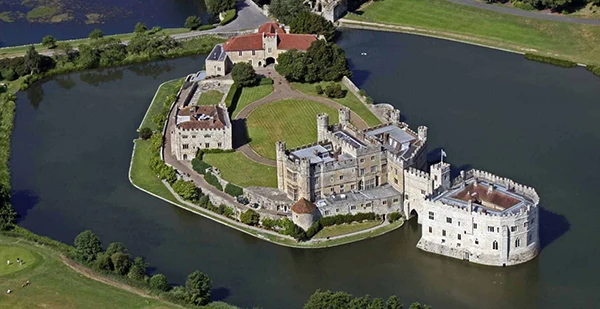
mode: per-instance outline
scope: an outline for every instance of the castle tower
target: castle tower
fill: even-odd
[[[426,141],[427,139],[427,129],[429,129],[425,126],[419,126],[418,129],[418,139],[422,141]]]
[[[347,107],[343,107],[339,109],[339,121],[342,126],[346,126],[350,124],[350,109]]]
[[[263,44],[265,59],[271,57],[275,59],[277,58],[277,45],[278,37],[277,33],[273,33],[271,34],[267,33],[263,33]]]
[[[300,165],[298,179],[298,198],[304,198],[310,201],[312,200],[312,194],[310,186],[310,177],[311,179],[310,170],[310,160],[307,158],[302,158],[300,161]]]
[[[391,118],[391,122],[397,125],[401,123],[401,114],[400,110],[396,109],[395,108],[392,112]]]
[[[328,130],[329,122],[329,116],[326,114],[318,114],[317,117],[317,128],[318,142],[322,142],[322,141],[326,140],[326,134]]]
[[[285,163],[286,157],[285,153],[286,149],[286,145],[285,141],[277,141],[276,144],[276,150],[277,172],[277,177],[278,189],[282,191],[286,190],[285,189],[285,169],[286,171]]]
[[[430,167],[430,174],[433,181],[433,191],[440,187],[444,190],[449,189],[451,185],[450,174],[450,164],[444,162],[440,162],[435,164]]]

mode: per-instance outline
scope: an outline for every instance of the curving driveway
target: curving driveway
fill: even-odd
[[[543,12],[522,10],[517,8],[505,7],[484,3],[473,0],[446,0],[453,3],[454,3],[501,13],[524,17],[538,19],[573,23],[591,25],[600,25],[600,19],[593,19],[579,18]]]

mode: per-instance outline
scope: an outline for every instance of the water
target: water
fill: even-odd
[[[182,27],[186,18],[191,15],[201,16],[206,23],[209,17],[206,12],[204,0],[147,0],[143,1],[135,0],[103,0],[99,1],[85,0],[80,1],[64,0],[57,1],[63,4],[62,12],[70,11],[73,19],[59,23],[39,22],[28,22],[26,18],[17,19],[9,23],[0,21],[0,47],[36,43],[40,43],[44,35],[52,35],[59,39],[67,39],[87,37],[90,32],[97,28],[102,29],[107,34],[132,32],[137,22],[144,22],[148,27],[159,26],[165,28]],[[26,13],[33,8],[21,5],[21,1],[0,0],[0,12],[8,11]],[[88,19],[85,14],[103,14],[101,23],[87,23]]]
[[[400,108],[410,126],[429,125],[430,151],[443,146],[456,171],[469,166],[484,169],[535,187],[542,198],[541,227],[542,251],[539,258],[519,266],[503,268],[486,267],[422,252],[415,248],[421,230],[414,220],[398,230],[375,239],[330,249],[306,250],[284,248],[254,238],[174,207],[134,189],[126,179],[135,131],[158,85],[202,67],[203,57],[182,59],[102,72],[95,71],[53,79],[19,95],[12,149],[13,202],[22,217],[21,225],[37,233],[70,243],[81,230],[92,229],[105,242],[122,241],[134,255],[141,255],[174,283],[182,283],[195,268],[206,272],[214,281],[214,298],[245,307],[259,305],[265,308],[299,308],[312,292],[319,288],[383,297],[395,294],[406,303],[418,301],[440,308],[596,308],[600,303],[597,258],[600,247],[597,218],[600,214],[593,192],[600,182],[600,133],[597,129],[600,116],[600,79],[581,68],[567,70],[526,60],[521,56],[451,42],[400,34],[345,30],[340,43],[353,63],[354,80],[378,102],[389,102]]]

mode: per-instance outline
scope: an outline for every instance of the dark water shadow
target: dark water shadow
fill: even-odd
[[[232,121],[233,135],[233,148],[236,149],[244,145],[249,143],[251,140],[247,128],[247,123],[246,119],[236,119]]]
[[[570,230],[570,224],[566,218],[566,217],[560,214],[554,213],[541,206],[537,208],[539,208],[539,232],[540,250],[544,250],[547,246],[561,237]]]
[[[11,205],[19,205],[15,209],[18,214],[17,220],[17,224],[23,221],[26,217],[30,210],[34,208],[40,201],[40,197],[32,191],[28,190],[23,190],[17,191],[12,192],[11,201]]]
[[[67,90],[69,90],[76,86],[76,82],[73,79],[71,74],[66,74],[68,75],[63,75],[55,77],[54,80],[60,88]]]
[[[80,80],[85,83],[94,86],[98,86],[104,83],[120,80],[122,80],[123,76],[123,69],[103,69],[101,70],[88,71],[80,73]]]
[[[228,298],[231,294],[231,290],[225,287],[216,287],[218,288],[213,288],[211,291],[211,297],[210,297],[212,301],[222,301]]]
[[[41,80],[36,82],[32,83],[26,91],[28,100],[29,100],[31,105],[37,110],[42,102],[44,97],[44,93],[43,84],[44,84],[46,80]]]
[[[127,67],[127,70],[133,72],[138,76],[149,76],[155,79],[164,73],[170,72],[174,69],[173,65],[166,61],[160,62],[152,62],[144,64],[138,64]]]

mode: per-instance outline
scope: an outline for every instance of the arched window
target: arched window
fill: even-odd
[[[520,247],[520,240],[518,237],[515,241],[515,247]]]
[[[493,250],[498,250],[498,243],[497,241],[493,241],[493,245],[492,246]]]

